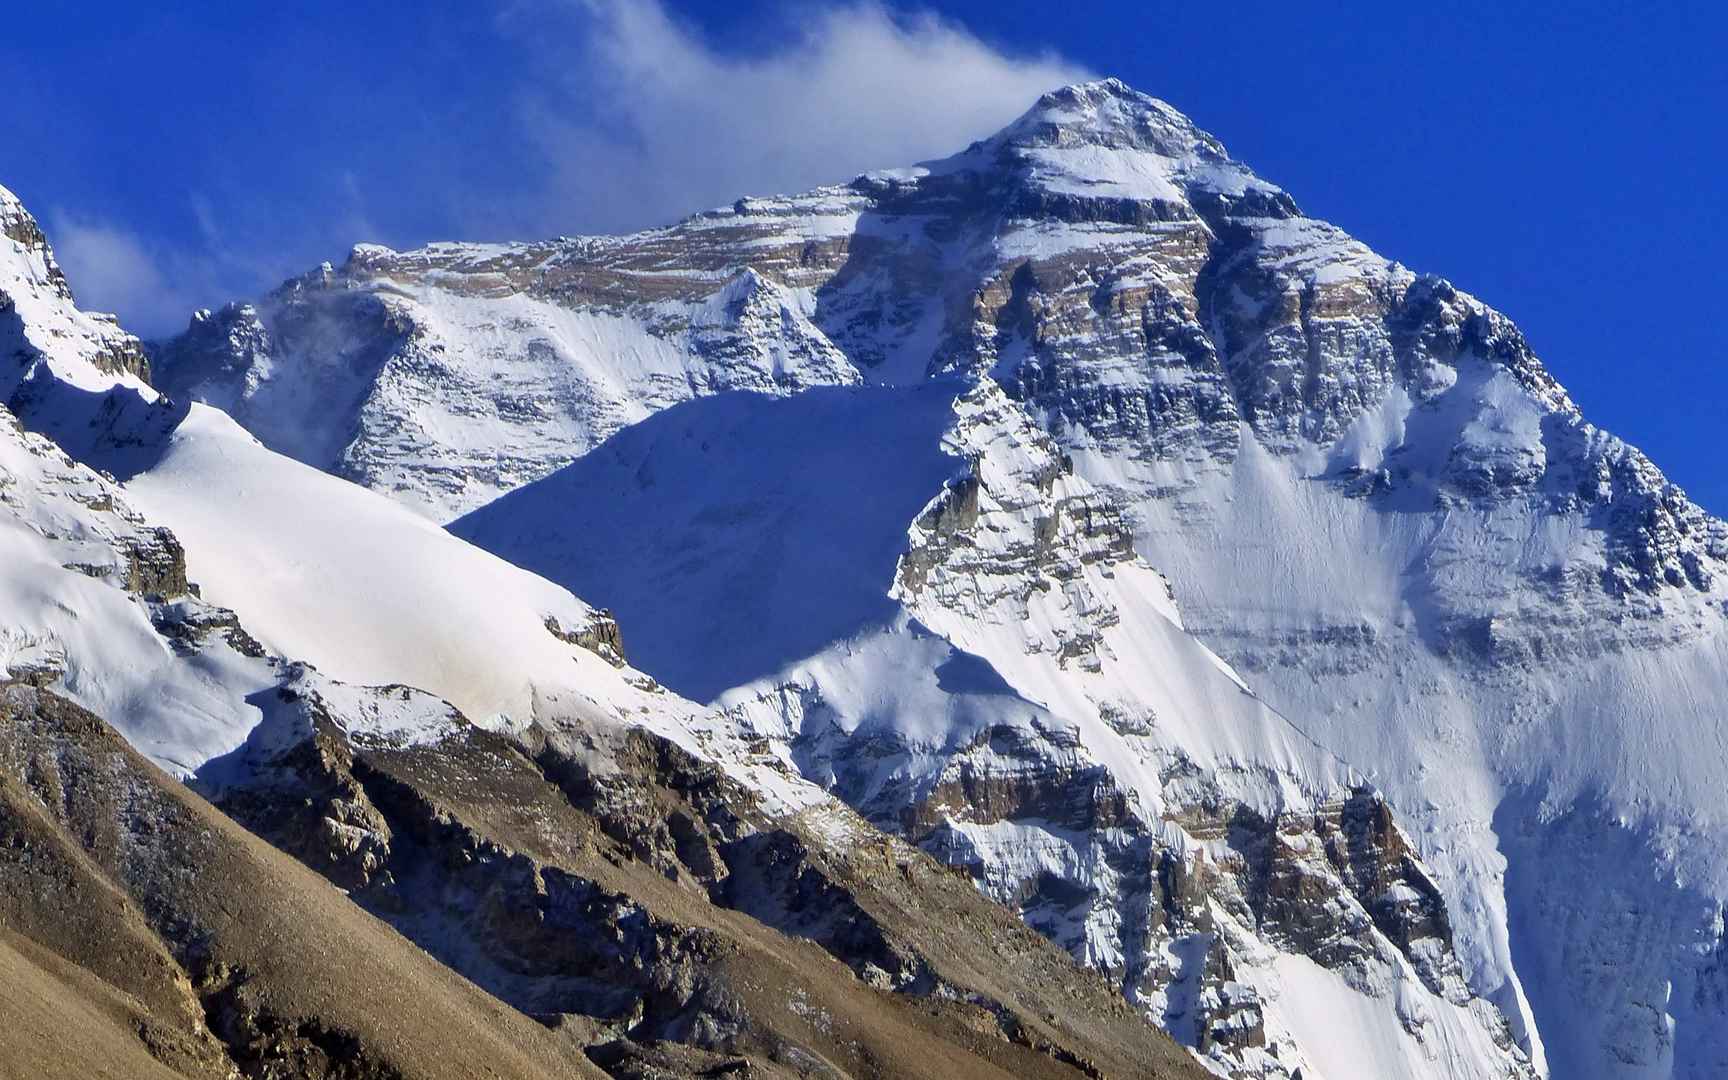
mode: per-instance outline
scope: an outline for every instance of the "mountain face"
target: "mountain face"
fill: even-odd
[[[820,387],[782,402],[798,413],[756,424],[761,395],[713,395],[719,414],[662,411],[627,434],[652,442],[662,416],[754,455],[756,438],[810,449],[809,423],[880,434],[884,456],[837,490],[832,472],[861,455],[779,453],[773,489],[697,492],[687,444],[661,455],[667,525],[721,503],[736,541],[812,556],[785,501],[810,498],[825,529],[849,499],[835,560],[769,573],[756,642],[726,627],[710,678],[755,676],[716,708],[695,705],[629,665],[631,631],[544,578],[514,567],[386,499],[267,449],[214,408],[161,395],[135,340],[77,309],[38,229],[7,194],[6,298],[5,683],[0,713],[8,860],[4,960],[28,995],[10,1006],[5,1061],[38,1063],[46,1075],[514,1075],[849,1074],[1194,1075],[1199,1066],[1152,1024],[1171,1029],[1213,1066],[1240,1075],[1307,1075],[1337,1033],[1322,1001],[1355,1009],[1345,1046],[1398,1076],[1437,1066],[1459,1075],[1527,1075],[1503,1018],[1462,984],[1439,891],[1382,800],[1251,696],[1225,665],[1182,630],[1165,582],[1135,556],[1122,519],[994,383],[954,377],[914,388]],[[53,1013],[84,1015],[101,1038],[81,1057],[55,1047]],[[1067,682],[1069,669],[1103,675],[1105,698]],[[644,619],[644,649],[663,648],[670,624]],[[733,336],[734,356],[792,355]],[[698,563],[674,587],[713,588]],[[853,555],[883,568],[873,595]]]
[[[885,835],[707,712],[628,665],[617,622],[559,587],[472,546],[389,500],[270,451],[215,409],[168,399],[149,384],[143,348],[106,318],[80,313],[36,223],[0,188],[0,698],[0,958],[9,991],[0,1007],[0,1071],[35,1076],[451,1077],[912,1075],[930,1066],[958,1076],[1203,1075],[1201,1068],[1104,981],[918,849]]]
[[[203,314],[151,358],[169,392],[219,404],[280,452],[378,491],[507,559],[613,608],[642,667],[880,825],[950,863],[1088,964],[1218,1068],[1237,1075],[1717,1076],[1728,1068],[1722,715],[1728,527],[1704,513],[1635,449],[1589,423],[1508,319],[1442,279],[1409,271],[1314,218],[1170,107],[1109,80],[1052,92],[1010,127],[950,158],[793,196],[748,199],[645,234],[501,245],[440,244],[405,253],[369,246],[254,303]]]
[[[717,722],[767,746],[871,820],[972,874],[982,888],[1085,961],[1110,973],[1128,997],[1223,1069],[1245,1076],[1316,1070],[1328,1023],[1287,1007],[1302,992],[1363,1002],[1357,1049],[1382,1041],[1374,1067],[1409,1076],[1436,1059],[1453,1075],[1519,1075],[1522,1069],[1503,1019],[1463,985],[1440,892],[1377,796],[1250,694],[1229,669],[1181,628],[1164,579],[1133,554],[1127,529],[1086,481],[1069,474],[1052,441],[992,384],[938,381],[912,388],[818,388],[789,399],[723,396],[670,409],[624,432],[571,466],[455,523],[451,530],[550,578],[595,587],[619,581],[614,607],[644,665],[706,697],[730,675],[752,678],[716,696]]]

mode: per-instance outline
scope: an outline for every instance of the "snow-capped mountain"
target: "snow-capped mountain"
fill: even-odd
[[[792,197],[754,198],[635,236],[393,252],[371,246],[260,301],[204,315],[154,357],[167,385],[228,407],[270,445],[390,495],[471,537],[642,622],[644,667],[786,742],[804,773],[958,862],[1088,959],[1133,972],[1167,946],[1118,953],[1133,921],[1108,874],[1048,866],[1104,866],[1113,825],[996,844],[1019,817],[1048,823],[1050,810],[975,779],[1027,767],[1011,748],[1028,746],[1046,791],[1065,752],[1090,788],[1093,767],[1150,822],[1192,796],[1182,780],[1131,778],[1179,759],[1222,798],[1306,813],[1344,782],[1332,755],[1352,763],[1386,796],[1442,893],[1463,984],[1498,1006],[1535,1064],[1564,1077],[1715,1076],[1728,1069],[1722,709],[1728,527],[1698,509],[1640,452],[1587,422],[1508,319],[1444,280],[1410,271],[1313,218],[1169,106],[1111,80],[1054,91],[1008,128],[950,158]],[[1187,628],[1236,670],[1257,697],[1224,708],[1191,644],[1148,643],[1175,611],[1136,553],[1164,573]],[[967,734],[991,730],[984,687],[1025,703],[1004,742],[962,747]],[[780,406],[707,396],[738,388],[789,398]],[[1315,1062],[1304,1075],[1350,1075],[1360,1060]],[[729,634],[712,654],[686,647],[717,629]],[[1101,760],[1137,740],[1133,768]],[[1260,770],[1257,795],[1227,778]]]
[[[1185,783],[1106,765],[1106,746],[1137,739],[1137,767],[1180,760],[1226,797],[1312,808],[1354,765],[1386,796],[1440,889],[1465,986],[1499,1006],[1525,1052],[1556,1077],[1710,1077],[1728,1068],[1724,929],[1725,526],[1697,508],[1639,452],[1587,422],[1508,319],[1443,279],[1413,273],[1312,217],[1166,104],[1105,80],[1050,93],[1013,125],[951,158],[794,196],[746,200],[646,234],[392,252],[370,246],[255,303],[204,315],[155,357],[166,384],[227,406],[268,443],[382,492],[620,611],[646,668],[786,742],[804,773],[958,862],[1092,962],[1132,969],[1159,954],[1119,950],[1132,920],[1104,874],[1046,866],[1102,866],[1109,826],[1003,843],[1002,786],[971,781],[1026,766],[1008,746],[1030,746],[1045,791],[1066,751],[1155,820]],[[1158,580],[1134,555],[1165,573],[1183,623],[1254,688],[1235,708],[1169,686],[1203,684],[1190,644],[1149,646],[1146,627],[1176,626]],[[1026,703],[1012,735],[962,751],[965,734],[990,730],[981,687]],[[1025,738],[1046,714],[1083,732],[1076,747]],[[789,398],[781,405],[708,396],[736,388]],[[1264,771],[1255,794],[1228,782],[1237,771]]]
[[[0,188],[0,545],[0,962],[9,980],[0,1061],[31,1075],[528,1077],[808,1071],[814,1061],[839,1074],[910,1073],[933,1061],[957,1075],[1200,1075],[1199,1067],[1101,980],[915,848],[888,838],[719,718],[628,666],[616,622],[556,585],[476,548],[385,498],[270,451],[215,408],[172,401],[149,385],[142,347],[108,319],[79,312],[39,228],[8,191]]]

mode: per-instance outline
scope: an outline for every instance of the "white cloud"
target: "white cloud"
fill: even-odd
[[[517,108],[490,131],[476,131],[429,100],[425,115],[391,126],[394,166],[357,173],[333,156],[321,194],[275,184],[268,176],[241,183],[215,176],[187,194],[186,214],[164,213],[153,231],[138,231],[86,209],[51,213],[44,224],[82,306],[118,312],[127,327],[148,337],[178,332],[194,308],[255,295],[362,240],[411,245],[444,238],[507,240],[576,232],[613,232],[659,224],[747,195],[790,192],[955,152],[1007,124],[1052,87],[1090,77],[1082,68],[1052,55],[1011,55],[938,16],[891,10],[871,0],[792,4],[756,28],[765,46],[746,52],[717,47],[655,0],[517,0],[496,21],[514,59],[483,72]],[[497,155],[490,168],[468,171],[461,164],[481,154]]]
[[[559,22],[543,4],[513,10],[503,24],[531,45],[550,74],[543,84],[524,91],[523,108],[528,130],[551,166],[552,182],[539,199],[548,231],[630,228],[658,223],[744,195],[792,191],[955,152],[1010,122],[1048,89],[1088,77],[1084,69],[1052,55],[1014,56],[995,49],[956,24],[928,14],[899,15],[871,2],[805,8],[779,45],[766,53],[739,56],[719,51],[670,15],[658,0],[575,0],[583,25],[573,42],[547,30]]]
[[[193,307],[190,277],[206,285],[208,276],[204,269],[189,267],[184,259],[149,249],[136,234],[123,228],[56,210],[49,215],[47,232],[56,257],[68,279],[80,306],[87,310],[119,312],[128,328],[149,336],[181,329]]]
[[[243,221],[240,229],[229,228],[215,202],[201,192],[188,193],[189,216],[196,234],[155,240],[114,221],[62,208],[52,210],[45,220],[45,233],[81,308],[118,313],[125,328],[146,338],[170,336],[184,329],[193,310],[251,296],[275,286],[287,276],[311,268],[314,251],[337,257],[355,242],[376,239],[381,233],[367,216],[359,184],[350,172],[337,174],[346,198],[332,201],[310,217]]]

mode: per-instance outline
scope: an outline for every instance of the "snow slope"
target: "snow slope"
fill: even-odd
[[[306,660],[331,677],[357,683],[401,682],[436,693],[482,724],[523,725],[534,716],[536,677],[559,672],[561,684],[578,681],[565,673],[610,665],[596,655],[581,656],[545,629],[548,617],[570,627],[586,624],[593,611],[570,594],[461,542],[406,509],[263,448],[223,413],[196,405],[171,433],[160,460],[125,482],[126,493],[150,519],[169,523],[188,550],[188,572],[210,598],[247,614],[249,629],[272,651]]]
[[[326,677],[355,686],[405,684],[450,702],[471,722],[497,730],[642,725],[706,757],[718,757],[729,769],[785,810],[822,802],[820,793],[768,764],[756,767],[728,733],[700,723],[699,708],[601,652],[571,640],[603,616],[565,590],[452,536],[423,517],[365,490],[267,450],[223,413],[195,405],[168,437],[154,463],[126,480],[125,493],[151,520],[167,522],[187,550],[187,570],[207,598],[241,612],[249,629],[269,651],[309,663]]]
[[[304,679],[308,663],[338,722],[403,741],[447,732],[451,704],[470,722],[501,729],[642,725],[724,765],[781,810],[822,803],[823,795],[772,760],[757,762],[723,729],[703,729],[697,706],[657,686],[588,636],[611,621],[568,592],[469,545],[384,497],[268,450],[225,415],[205,405],[181,406],[161,397],[142,379],[142,349],[108,320],[79,312],[40,232],[11,194],[0,188],[0,333],[5,333],[7,410],[0,417],[0,531],[8,558],[0,575],[0,661],[11,675],[50,684],[101,715],[164,768],[188,776],[240,747],[262,718],[258,695]],[[450,705],[401,712],[387,691],[406,684]]]
[[[218,635],[188,656],[157,628],[166,613],[125,586],[135,556],[159,542],[111,484],[69,459],[47,439],[17,430],[10,414],[0,411],[0,609],[6,613],[0,629],[0,665],[7,677],[56,682],[79,702],[118,718],[115,725],[141,750],[166,767],[184,773],[240,744],[253,721],[243,698],[274,683],[274,672]]]

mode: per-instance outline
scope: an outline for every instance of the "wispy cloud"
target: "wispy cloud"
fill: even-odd
[[[992,47],[959,25],[929,14],[900,14],[871,2],[800,8],[797,22],[788,15],[782,43],[770,51],[739,56],[717,49],[654,0],[565,0],[564,5],[531,4],[514,8],[503,20],[507,31],[531,40],[544,77],[522,88],[522,123],[552,172],[538,206],[548,228],[627,228],[656,223],[746,195],[790,191],[951,153],[1011,121],[1047,89],[1088,76],[1082,68],[1053,55],[1013,55]],[[578,16],[578,32],[571,39],[544,32],[559,6]]]
[[[150,247],[138,234],[118,225],[86,219],[61,209],[48,214],[47,229],[55,254],[83,309],[119,312],[129,328],[147,335],[169,332],[184,325],[200,285],[209,285],[209,269],[192,265],[184,255]]]
[[[224,222],[222,204],[201,192],[190,193],[187,203],[193,234],[163,239],[148,237],[124,224],[59,207],[50,210],[43,225],[81,308],[118,313],[125,327],[147,338],[167,336],[183,330],[193,310],[255,295],[278,284],[286,276],[308,268],[283,252],[341,251],[356,242],[377,239],[382,233],[366,214],[364,197],[354,175],[343,171],[338,178],[346,201],[339,199],[305,220],[280,220],[257,214],[246,215],[237,229]]]
[[[133,223],[75,206],[48,213],[45,224],[82,304],[118,312],[127,326],[148,336],[176,332],[194,308],[254,295],[361,240],[411,246],[435,239],[530,239],[558,233],[613,232],[660,224],[743,195],[795,191],[954,152],[1008,123],[1047,89],[1088,76],[1080,67],[1051,54],[1015,54],[993,46],[952,21],[867,0],[785,4],[748,51],[714,42],[659,0],[517,0],[493,18],[488,67],[474,76],[493,110],[479,126],[463,97],[429,93],[418,115],[396,115],[381,127],[325,125],[327,168],[264,175],[213,168],[191,179],[182,209],[158,202],[152,221]]]

